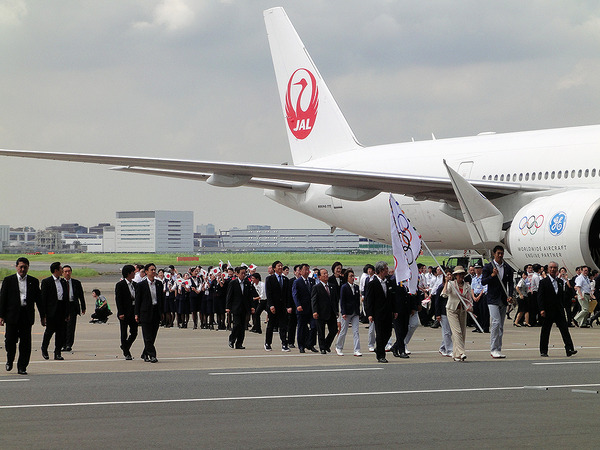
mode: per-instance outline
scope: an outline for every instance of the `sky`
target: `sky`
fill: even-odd
[[[600,123],[600,3],[595,1],[467,1],[315,0],[291,1],[117,0],[99,2],[95,0],[0,0],[0,148],[278,164],[292,162],[263,19],[263,10],[283,5],[361,144],[370,145],[428,139],[466,136],[488,131],[505,132],[595,124]],[[114,222],[115,211],[165,209],[194,211],[195,224],[214,223],[218,230],[260,223],[277,228],[325,227],[320,222],[272,202],[257,188],[218,188],[199,182],[112,172],[106,166],[0,157],[0,225],[44,227],[73,221],[89,227],[101,222]]]

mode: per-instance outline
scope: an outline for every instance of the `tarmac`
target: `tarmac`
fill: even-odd
[[[294,448],[415,446],[421,448],[445,447],[452,448],[569,446],[574,447],[595,446],[600,380],[600,327],[589,329],[569,328],[579,354],[566,358],[558,329],[551,333],[549,358],[539,357],[539,328],[512,327],[508,319],[505,325],[503,352],[508,357],[502,361],[490,358],[489,335],[467,331],[467,361],[461,364],[439,354],[441,329],[418,327],[410,344],[410,360],[388,357],[389,364],[380,364],[367,348],[365,324],[360,326],[362,357],[353,357],[349,331],[344,356],[280,351],[276,333],[272,352],[264,351],[264,334],[246,333],[245,350],[231,350],[227,344],[228,331],[161,328],[156,341],[158,364],[145,363],[139,358],[143,344],[140,333],[132,349],[134,360],[126,362],[119,349],[119,327],[114,313],[106,324],[89,324],[89,315],[94,309],[90,290],[99,287],[114,309],[113,288],[118,276],[82,279],[89,311],[79,319],[73,352],[63,352],[64,361],[43,360],[39,351],[43,330],[37,316],[33,331],[33,349],[27,377],[4,371],[0,371],[0,433],[3,448],[153,448],[197,446],[203,448]]]

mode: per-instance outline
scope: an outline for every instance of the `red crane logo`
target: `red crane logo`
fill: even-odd
[[[315,77],[309,70],[301,68],[296,70],[289,79],[286,95],[286,104],[285,108],[288,125],[293,135],[298,139],[305,139],[311,132],[315,124],[318,108],[318,89]],[[308,99],[308,104],[304,110],[302,106],[306,105]],[[292,96],[295,100],[295,107],[293,103]]]

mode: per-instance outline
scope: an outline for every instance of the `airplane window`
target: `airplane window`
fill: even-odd
[[[521,172],[519,175],[519,181],[522,181],[523,179],[523,175]]]
[[[596,173],[596,169],[594,169],[596,168],[592,169],[591,174],[592,177],[595,177]]]
[[[585,171],[585,175],[583,175],[587,178],[589,175],[589,169],[586,169]]]
[[[500,179],[500,181],[504,181],[504,174],[501,174]]]
[[[539,172],[538,175],[538,179],[541,180],[542,178],[542,172]]]
[[[532,180],[535,180],[536,178],[536,174],[534,171],[532,174]]]
[[[528,181],[529,179],[529,173],[526,173],[525,176],[525,180]]]
[[[552,171],[550,175],[551,179],[554,179],[555,177],[555,171]]]
[[[575,172],[576,174],[575,170],[572,170],[571,173],[571,178],[575,178]]]
[[[550,173],[546,172],[544,174],[544,179],[548,179],[549,174]]]
[[[566,169],[564,175],[565,179],[569,177],[569,171],[567,170]]]
[[[558,171],[557,176],[557,177],[559,180],[562,176],[562,171]]]
[[[494,177],[494,181],[498,181],[498,175],[495,175]]]
[[[581,178],[582,176],[582,171],[583,170],[579,169],[578,174],[578,178]]]
[[[484,176],[486,175],[482,176],[482,180],[486,180],[486,176]]]

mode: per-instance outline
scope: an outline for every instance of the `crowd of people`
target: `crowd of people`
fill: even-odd
[[[589,273],[589,267],[577,267],[575,277],[568,278],[567,271],[551,261],[547,266],[532,263],[517,273],[503,259],[504,249],[498,245],[493,251],[493,260],[484,265],[448,268],[419,266],[418,291],[411,295],[384,261],[365,265],[360,274],[336,261],[329,269],[312,267],[307,263],[298,264],[291,269],[280,261],[272,262],[263,278],[254,265],[233,267],[227,264],[203,268],[195,265],[182,274],[173,266],[157,269],[155,264],[127,265],[122,268],[122,278],[115,286],[116,317],[120,325],[121,349],[126,360],[132,360],[131,348],[141,326],[144,348],[141,357],[145,362],[158,362],[155,342],[160,326],[228,331],[228,344],[231,348],[243,350],[246,331],[261,334],[266,319],[264,351],[273,351],[273,337],[277,332],[283,353],[295,348],[301,353],[335,353],[343,357],[348,329],[353,329],[352,355],[362,357],[359,331],[361,323],[368,325],[367,349],[382,363],[387,363],[386,353],[402,359],[411,358],[407,347],[418,325],[441,328],[440,354],[461,363],[467,359],[465,347],[466,330],[490,334],[490,353],[493,358],[502,358],[502,340],[506,316],[517,327],[541,326],[540,355],[547,356],[551,324],[556,323],[562,335],[568,357],[576,353],[567,327],[589,328],[598,323],[600,286],[595,286],[596,271]],[[63,360],[62,352],[72,350],[77,317],[87,311],[81,282],[72,278],[72,267],[56,262],[50,266],[51,276],[41,281],[28,275],[29,260],[20,257],[16,264],[16,274],[6,277],[0,291],[0,325],[6,325],[7,370],[12,370],[18,341],[19,345],[18,373],[26,373],[31,350],[31,328],[34,322],[34,304],[45,328],[41,350],[42,358],[49,359],[48,349],[51,338],[55,337],[54,360]],[[94,289],[95,308],[91,322],[105,323],[113,313],[106,299],[98,289]]]

